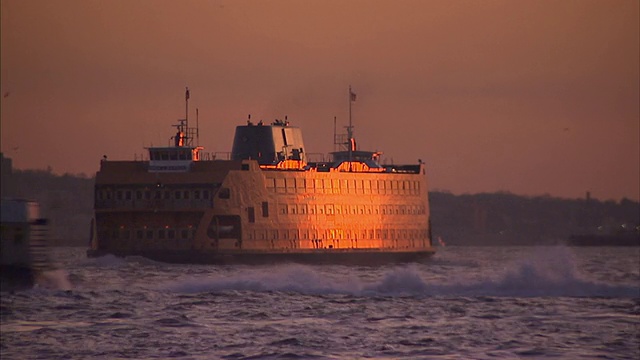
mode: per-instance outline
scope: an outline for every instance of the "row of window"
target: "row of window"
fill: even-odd
[[[154,190],[148,189],[131,190],[127,189],[120,189],[116,190],[110,189],[100,189],[96,191],[96,199],[99,200],[153,200],[188,200],[192,199],[199,200],[206,200],[210,198],[212,192],[208,189],[175,189],[171,190],[165,189],[158,189]]]
[[[406,240],[425,239],[427,236],[427,230],[411,229],[389,229],[380,228],[376,229],[350,230],[352,229],[328,229],[324,230],[304,229],[256,230],[247,232],[247,237],[250,240],[337,240],[341,239],[346,240]],[[185,240],[195,238],[196,228],[137,228],[133,229],[121,227],[118,227],[102,231],[102,238],[129,240],[148,240],[155,239],[159,240],[170,239],[181,239]]]
[[[427,230],[421,229],[392,229],[379,228],[375,229],[364,229],[360,230],[344,229],[328,229],[324,230],[310,229],[296,229],[264,230],[247,231],[247,239],[252,240],[328,240],[338,239],[349,240],[418,240],[427,238]]]
[[[404,195],[420,195],[420,181],[400,180],[383,180],[339,179],[316,179],[294,178],[266,178],[266,184],[267,188],[278,193],[295,193],[308,192],[354,194],[372,194],[389,195],[393,194]]]
[[[178,149],[156,150],[150,151],[150,160],[154,161],[155,160],[192,160],[192,150],[189,148],[181,148],[183,149]]]
[[[270,247],[274,249],[297,249],[302,248],[325,249],[340,249],[349,248],[353,249],[372,248],[407,248],[414,248],[425,245],[423,242],[422,245],[420,239],[416,239],[415,238],[402,240],[398,239],[393,239],[392,241],[380,242],[366,241],[359,244],[357,239],[343,239],[342,242],[338,239],[311,239],[307,241],[309,242],[296,240],[281,241],[270,240]]]
[[[421,215],[425,214],[425,206],[411,205],[338,205],[330,204],[322,205],[300,204],[278,204],[279,214],[286,215],[349,215]]]
[[[106,237],[110,239],[119,239],[128,240],[135,239],[140,240],[161,239],[159,240],[168,239],[192,239],[195,235],[195,228],[192,227],[188,228],[138,228],[133,229],[122,227],[116,227],[118,228],[107,229],[102,232],[102,237]]]

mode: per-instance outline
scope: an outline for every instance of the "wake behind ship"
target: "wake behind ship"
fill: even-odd
[[[301,130],[286,119],[267,124],[250,122],[236,128],[230,160],[216,159],[195,143],[199,129],[188,127],[188,90],[186,91],[187,116],[176,125],[177,133],[170,140],[171,146],[149,148],[149,161],[114,161],[103,159],[96,175],[95,196],[95,215],[92,225],[92,240],[88,255],[142,256],[159,261],[183,263],[264,263],[286,261],[313,263],[369,263],[418,261],[433,255],[425,165],[421,161],[411,165],[380,165],[380,152],[357,150],[350,123],[347,135],[336,137],[344,148],[331,154],[331,161],[309,161]],[[349,107],[356,97],[349,89]]]

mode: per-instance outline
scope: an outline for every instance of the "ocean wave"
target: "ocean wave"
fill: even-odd
[[[432,264],[416,264],[386,268],[378,271],[377,276],[360,276],[356,273],[330,267],[317,267],[301,265],[283,265],[264,268],[248,268],[229,274],[213,274],[195,277],[191,276],[161,285],[161,289],[183,293],[242,291],[264,292],[268,291],[291,292],[314,295],[323,294],[340,294],[358,296],[464,296],[476,297],[483,296],[508,297],[609,297],[640,298],[639,286],[614,285],[598,282],[581,273],[577,269],[573,254],[565,248],[557,247],[542,250],[504,264],[502,270],[483,278],[478,278],[477,274],[461,275],[444,279],[432,279]]]

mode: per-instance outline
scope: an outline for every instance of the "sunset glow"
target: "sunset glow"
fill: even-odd
[[[358,95],[352,106],[358,149],[385,152],[382,162],[413,163],[424,160],[431,189],[465,193],[506,191],[518,194],[581,198],[588,190],[596,199],[640,199],[639,2],[630,0],[530,1],[278,1],[120,1],[33,1],[5,0],[1,1],[1,150],[19,169],[53,167],[53,172],[94,175],[102,158],[132,160],[144,152],[144,146],[166,146],[171,124],[184,116],[184,88],[190,87],[190,109],[199,109],[200,144],[206,152],[230,152],[234,127],[244,124],[249,113],[256,122],[285,118],[303,129],[309,153],[333,152],[333,120],[336,115],[340,132],[348,124],[349,84]]]

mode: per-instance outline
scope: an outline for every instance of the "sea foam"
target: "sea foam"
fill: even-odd
[[[330,266],[322,267],[290,264],[255,268],[243,268],[237,271],[225,274],[211,274],[204,276],[188,276],[161,286],[165,290],[184,293],[239,291],[249,291],[260,292],[271,291],[294,292],[306,294],[344,294],[356,296],[437,296],[441,297],[458,296],[535,297],[557,297],[561,296],[576,297],[640,297],[640,291],[637,286],[610,285],[593,280],[578,271],[574,257],[569,249],[561,247],[549,247],[506,263],[500,271],[490,271],[481,267],[472,270],[476,272],[486,272],[486,276],[476,274],[465,276],[458,272],[457,277],[433,279],[431,267],[438,266],[429,263],[402,265],[367,271],[360,268],[354,268]]]

